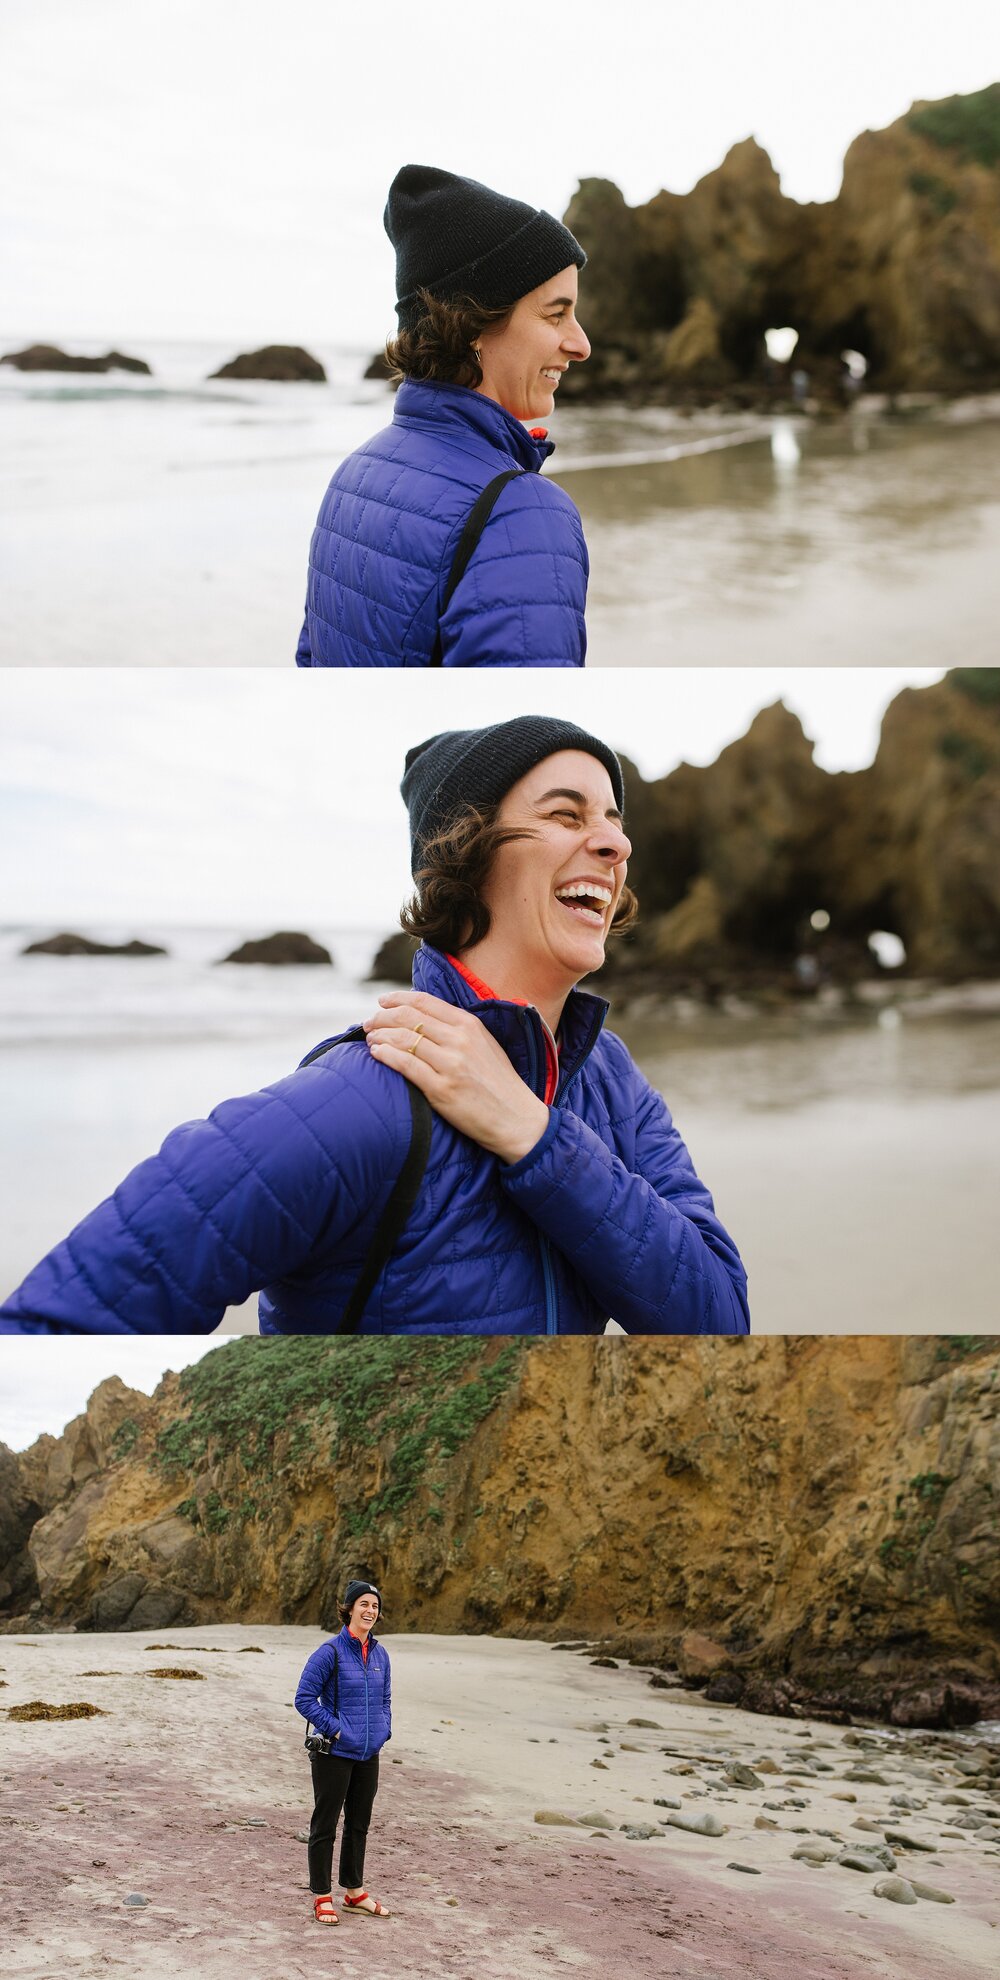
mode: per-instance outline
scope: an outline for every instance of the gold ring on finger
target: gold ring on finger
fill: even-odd
[[[418,1036],[414,1041],[410,1048],[407,1048],[410,1054],[416,1056],[418,1047],[420,1040]]]

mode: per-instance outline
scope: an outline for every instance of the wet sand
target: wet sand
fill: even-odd
[[[464,1980],[518,1980],[533,1965],[608,1980],[667,1974],[681,1980],[974,1980],[994,1971],[1000,1935],[996,1840],[954,1819],[989,1806],[985,1792],[933,1748],[877,1754],[886,1786],[843,1780],[871,1755],[822,1722],[768,1719],[651,1686],[641,1670],[596,1668],[583,1656],[517,1640],[385,1635],[393,1666],[396,1734],[385,1752],[366,1869],[371,1890],[393,1910],[390,1920],[345,1917],[337,1929],[312,1922],[302,1841],[311,1803],[301,1724],[288,1702],[319,1630],[248,1625],[137,1634],[0,1638],[4,1706],[32,1699],[97,1703],[108,1716],[72,1722],[4,1724],[4,1804],[13,1944],[5,1969],[18,1980],[52,1980],[70,1968],[85,1980],[118,1972],[239,1980],[311,1975],[320,1960],[353,1977],[383,1968],[408,1980],[439,1972]],[[881,1844],[882,1836],[852,1828],[859,1815],[934,1842],[933,1852],[897,1849],[898,1874],[943,1888],[955,1901],[896,1905],[873,1895],[880,1876],[792,1859],[803,1841]],[[713,1809],[727,1827],[718,1838],[670,1828],[648,1840],[629,1840],[619,1825],[665,1823],[668,1799],[687,1817]],[[720,1764],[768,1756],[762,1788],[740,1789],[724,1781]],[[538,1810],[602,1816],[610,1827],[538,1825]],[[167,1665],[203,1672],[203,1681],[153,1679],[147,1672]],[[925,1805],[903,1814],[887,1805],[902,1790]],[[800,1755],[832,1768],[816,1775]]]
[[[656,463],[559,471],[559,478],[580,508],[591,553],[592,579],[587,602],[590,666],[951,664],[994,664],[995,570],[1000,553],[1000,420],[962,421],[961,408],[943,409],[931,420],[884,422],[859,408],[853,417],[828,423],[777,417],[765,436],[724,449]]]

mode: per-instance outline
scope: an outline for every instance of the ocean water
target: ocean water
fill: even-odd
[[[834,422],[565,405],[553,415],[554,469],[581,509],[591,557],[590,665],[814,664],[985,663],[995,658],[996,566],[1000,553],[1000,420],[996,403],[891,423],[863,410]],[[326,386],[208,380],[237,347],[153,342],[136,345],[155,376],[25,374],[0,366],[0,533],[4,566],[0,665],[290,665],[301,620],[309,538],[323,492],[337,461],[392,415],[387,386],[363,380],[368,351],[316,346],[330,380]]]
[[[927,995],[848,1019],[810,1007],[765,1017],[664,1013],[615,1023],[644,1071],[664,1095],[748,1267],[755,1332],[1000,1332],[992,1238],[1000,1186],[1000,1007],[987,989],[962,1000]],[[42,930],[0,930],[0,1054],[5,1102],[0,1121],[5,1213],[0,1240],[0,1289],[3,1293],[181,1120],[202,1115],[224,1097],[266,1084],[291,1071],[314,1044],[368,1015],[380,988],[364,981],[384,930],[312,930],[333,952],[334,968],[217,967],[248,931],[236,928],[88,928],[105,941],[136,935],[166,945],[169,955],[151,959],[25,957],[19,951]],[[229,1329],[255,1329],[254,1301],[226,1321]]]

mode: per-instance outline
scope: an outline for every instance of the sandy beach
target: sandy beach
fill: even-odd
[[[372,1962],[410,1980],[436,1973],[520,1980],[529,1963],[610,1980],[669,1973],[673,1980],[969,1980],[995,1971],[1000,1935],[1000,1827],[973,1738],[850,1730],[816,1721],[760,1717],[650,1682],[645,1670],[594,1666],[591,1653],[518,1640],[385,1634],[393,1665],[395,1734],[385,1753],[366,1870],[371,1888],[393,1912],[388,1921],[344,1918],[325,1947],[310,1914],[303,1843],[312,1801],[299,1721],[289,1701],[319,1629],[247,1625],[120,1635],[72,1634],[2,1638],[3,1708],[35,1700],[96,1704],[105,1716],[72,1721],[4,1723],[3,1791],[13,1943],[5,1969],[20,1980],[53,1980],[70,1966],[85,1980],[117,1972],[248,1980],[312,1974],[320,1958],[350,1977],[369,1973]],[[883,1848],[889,1832],[896,1870],[852,1868],[835,1860],[845,1850]],[[890,1874],[954,1899],[890,1902],[875,1893]],[[708,1814],[721,1834],[698,1834],[676,1825]],[[734,1782],[732,1765],[752,1767],[758,1786]],[[200,1673],[199,1678],[154,1678],[163,1668]],[[537,1822],[540,1811],[577,1821]]]

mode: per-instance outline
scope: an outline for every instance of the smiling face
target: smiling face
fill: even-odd
[[[483,377],[477,389],[523,421],[551,416],[560,379],[570,363],[584,361],[590,354],[590,344],[575,315],[579,275],[573,265],[520,299],[505,322],[485,329],[477,340]]]
[[[349,1626],[355,1635],[365,1638],[378,1619],[379,1611],[378,1596],[367,1593],[358,1597],[352,1606]]]
[[[547,757],[510,789],[499,811],[498,826],[529,830],[532,836],[502,845],[480,893],[491,914],[490,932],[464,957],[498,994],[529,997],[553,1023],[572,985],[603,964],[606,941],[625,881],[631,845],[624,833],[609,773],[593,755],[568,749]]]

